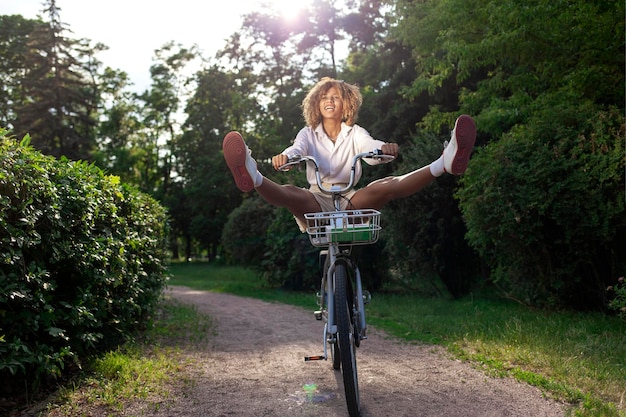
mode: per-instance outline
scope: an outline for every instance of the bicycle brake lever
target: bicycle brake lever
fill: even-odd
[[[372,155],[368,157],[377,160],[392,160],[396,158],[392,155],[388,155],[383,153],[382,149],[376,149],[372,151]]]
[[[298,154],[296,155],[288,156],[288,163],[294,163],[299,162],[302,160],[302,156]]]

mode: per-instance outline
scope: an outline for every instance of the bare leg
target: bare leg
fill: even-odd
[[[446,146],[441,157],[431,164],[401,176],[389,177],[375,181],[355,193],[351,201],[353,208],[358,209],[380,209],[392,200],[407,197],[417,192],[434,181],[436,177],[446,172],[459,176],[465,172],[476,139],[476,128],[474,120],[469,115],[462,115],[457,118],[450,142]]]
[[[374,209],[380,209],[389,202],[395,199],[407,197],[418,192],[424,187],[434,181],[436,177],[432,175],[428,165],[417,170],[401,176],[394,176],[388,177],[374,181],[363,188],[357,191],[351,200],[352,206],[356,209],[363,209],[367,208]]]
[[[321,209],[314,196],[307,190],[291,185],[280,185],[262,176],[258,170],[256,161],[251,157],[251,153],[239,132],[233,131],[224,136],[223,147],[224,157],[238,187],[241,191],[248,192],[254,189],[269,203],[278,207],[285,207],[297,218],[304,222],[304,213],[317,212]]]
[[[280,185],[264,177],[262,184],[255,188],[259,195],[269,203],[278,207],[285,207],[296,217],[304,222],[304,213],[319,212],[321,209],[312,193],[307,190],[291,185]]]

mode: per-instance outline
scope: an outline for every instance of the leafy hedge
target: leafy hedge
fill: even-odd
[[[574,100],[560,100],[561,104],[544,105],[547,114],[539,114],[523,126],[516,127],[499,141],[477,152],[462,180],[464,186],[458,193],[461,208],[468,225],[468,239],[492,270],[491,279],[511,296],[529,304],[549,307],[606,308],[608,301],[607,286],[615,284],[626,270],[626,231],[624,135],[623,112],[616,109],[601,110],[592,105]]]
[[[0,129],[0,382],[24,379],[35,388],[42,377],[59,375],[69,359],[77,361],[85,355],[127,339],[158,301],[166,280],[164,260],[166,256],[167,226],[165,210],[153,199],[119,182],[119,178],[106,175],[93,165],[45,156],[28,146],[28,137],[20,144],[8,137],[5,130]]]
[[[272,224],[275,208],[254,193],[243,200],[242,204],[231,212],[222,230],[221,242],[226,260],[229,263],[253,267],[259,266],[262,262],[265,255],[265,234],[268,227]]]
[[[293,217],[286,209],[271,206],[255,193],[244,200],[241,206],[231,212],[224,227],[221,238],[227,262],[250,267],[259,272],[260,277],[271,286],[300,290],[312,290],[320,279],[318,264],[318,250],[309,243],[308,235],[301,233]]]

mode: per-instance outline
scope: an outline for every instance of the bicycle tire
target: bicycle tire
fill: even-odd
[[[338,344],[336,336],[332,342],[328,341],[331,357],[332,366],[334,370],[339,370],[341,366],[340,358],[340,354]],[[323,295],[326,291],[326,281],[327,277],[326,272],[324,272],[324,276],[322,280],[321,292]],[[329,271],[330,262],[329,257],[325,256],[323,268],[323,271]],[[325,296],[323,304],[327,306]],[[334,313],[335,318],[337,313]],[[331,336],[328,333],[327,336]],[[327,320],[328,315],[326,315]]]
[[[351,293],[348,288],[348,282],[347,267],[343,262],[338,262],[335,267],[334,280],[335,278],[335,305],[337,329],[337,335],[346,401],[350,417],[358,417],[360,414],[360,403],[356,359],[356,355],[354,339],[355,335],[350,313],[352,304]]]

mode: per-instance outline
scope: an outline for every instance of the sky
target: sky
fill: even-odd
[[[224,1],[197,0],[56,0],[57,7],[61,9],[60,14],[61,21],[67,24],[72,32],[71,37],[77,39],[86,38],[91,40],[92,44],[102,43],[110,48],[96,56],[104,65],[126,72],[134,84],[133,91],[142,92],[148,88],[150,83],[149,71],[155,51],[171,40],[188,48],[196,44],[200,47],[202,56],[211,57],[226,45],[226,39],[241,27],[243,15],[260,8],[261,1],[272,6],[277,10],[284,10],[287,14],[295,10],[294,4],[304,3],[298,0],[228,0]],[[44,0],[0,0],[0,15],[10,15],[17,14],[34,19],[39,15],[46,19],[42,12]]]

